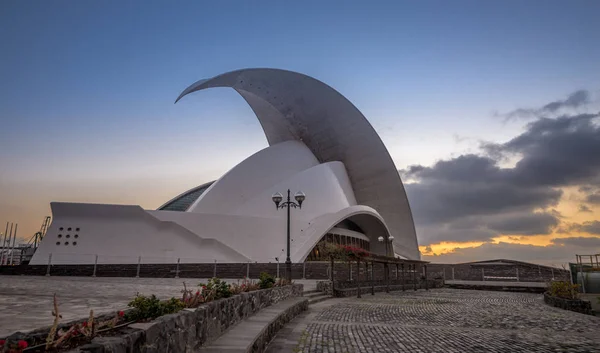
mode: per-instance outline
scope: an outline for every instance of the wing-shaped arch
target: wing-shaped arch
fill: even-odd
[[[372,207],[384,218],[391,234],[395,237],[394,246],[395,253],[414,260],[420,258],[413,219],[406,193],[398,172],[385,146],[371,125],[359,110],[348,100],[334,89],[324,83],[313,78],[299,73],[277,69],[241,69],[196,82],[183,91],[176,101],[193,92],[214,87],[229,87],[235,89],[246,101],[254,111],[261,124],[270,145],[289,140],[301,140],[310,149],[320,162],[341,161],[346,167],[358,203]]]

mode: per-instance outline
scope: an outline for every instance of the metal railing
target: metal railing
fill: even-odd
[[[45,265],[45,276],[52,276],[52,269],[56,267],[74,268],[91,268],[91,272],[90,276],[97,277],[99,267],[114,266],[121,266],[120,270],[124,273],[129,273],[135,267],[135,277],[139,278],[143,269],[148,266],[154,266],[159,268],[163,271],[171,265],[175,268],[169,271],[173,274],[175,278],[179,278],[186,265],[203,265],[202,272],[206,274],[208,264],[212,269],[211,277],[217,277],[221,266],[232,266],[241,265],[241,263],[233,263],[212,258],[178,257],[162,257],[141,255],[133,256],[108,255],[104,254],[61,253],[49,253]],[[253,269],[253,265],[263,269],[267,265],[274,273],[278,278],[284,273],[280,257],[269,258],[266,262],[259,263],[248,261],[243,263],[245,266],[245,277],[249,279],[253,273],[255,278],[259,277]],[[302,278],[306,278],[306,263],[302,263]],[[224,269],[220,269],[226,273],[241,272],[236,269],[227,271]],[[44,266],[38,263],[37,266]],[[297,267],[298,263],[293,265]]]

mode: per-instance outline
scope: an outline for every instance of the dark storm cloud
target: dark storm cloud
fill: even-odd
[[[552,239],[552,243],[560,245],[571,245],[588,248],[593,248],[600,249],[600,238],[596,237],[572,237],[570,238],[558,238]]]
[[[578,208],[578,212],[591,213],[592,211],[588,206],[584,204],[580,204]]]
[[[472,215],[496,214],[500,212],[520,211],[525,212],[540,207],[544,208],[556,205],[562,194],[560,190],[542,187],[538,188],[515,185],[505,182],[468,182],[423,181],[419,183],[407,184],[406,189],[415,221],[420,224],[426,224],[446,222]]]
[[[547,186],[556,186],[575,185],[592,181],[600,174],[600,126],[594,122],[599,118],[599,114],[582,114],[574,116],[565,116],[555,119],[541,118],[529,124],[526,132],[503,144],[487,144],[483,146],[484,150],[492,155],[499,156],[521,155],[522,158],[510,172],[513,182],[526,185]]]
[[[505,120],[509,120],[519,118],[525,118],[538,117],[550,113],[555,113],[564,108],[576,108],[590,104],[590,93],[586,90],[578,90],[569,95],[566,99],[551,102],[538,109],[522,108],[517,109],[505,114],[495,114],[505,118]]]
[[[600,235],[600,221],[588,221],[590,222],[586,222],[579,224],[572,224],[569,228],[569,230],[583,232]]]
[[[550,234],[554,228],[558,226],[559,220],[557,216],[547,212],[541,213],[527,213],[500,215],[493,217],[488,221],[487,226],[492,229],[504,234],[518,234],[525,235]]]
[[[586,202],[594,204],[600,204],[600,191],[596,191],[596,192],[590,194],[586,196]]]
[[[400,171],[404,178],[413,182],[406,184],[406,190],[421,239],[425,243],[444,240],[463,241],[488,239],[500,234],[516,234],[527,235],[551,233],[560,224],[560,215],[550,208],[557,205],[562,195],[561,186],[582,186],[588,194],[588,203],[600,202],[600,193],[594,193],[594,189],[583,185],[596,185],[600,179],[600,119],[598,114],[581,114],[572,116],[562,116],[555,119],[541,118],[527,125],[526,131],[505,143],[489,143],[482,145],[483,155],[468,154],[447,160],[440,161],[429,167],[418,165]],[[588,95],[576,92],[564,101],[551,102],[573,107],[586,101]],[[513,168],[501,168],[500,162],[520,158]],[[580,231],[596,232],[594,225],[583,224]],[[552,105],[546,105],[543,109],[552,109]]]
[[[457,222],[445,224],[439,223],[429,225],[425,225],[417,223],[417,232],[420,244],[429,244],[443,242],[464,242],[468,241],[477,242],[485,242],[498,235],[496,231],[491,230],[484,227],[474,226],[470,228],[465,228],[456,226]]]

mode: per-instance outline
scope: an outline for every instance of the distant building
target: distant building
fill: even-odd
[[[371,125],[354,105],[332,88],[313,78],[293,72],[273,69],[244,69],[223,74],[207,80],[201,80],[187,88],[177,100],[190,93],[212,87],[229,87],[235,89],[248,103],[260,121],[270,146],[252,155],[218,179],[189,190],[167,202],[157,210],[145,210],[138,206],[51,202],[53,222],[30,264],[46,264],[51,256],[52,264],[80,264],[99,263],[138,263],[211,262],[273,262],[285,260],[286,240],[286,213],[277,210],[271,198],[274,192],[303,191],[307,196],[302,208],[292,210],[291,233],[291,262],[301,262],[319,257],[314,245],[323,240],[365,248],[377,254],[386,254],[386,245],[376,240],[381,236],[395,238],[387,254],[409,259],[420,259],[411,211],[401,179],[385,146]],[[219,151],[206,151],[217,156]]]

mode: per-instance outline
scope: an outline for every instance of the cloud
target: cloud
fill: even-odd
[[[579,224],[571,224],[569,228],[570,230],[574,231],[585,232],[587,233],[600,235],[600,221],[589,221]]]
[[[496,114],[494,115],[504,117],[505,121],[521,118],[526,118],[539,117],[545,114],[555,113],[563,109],[572,109],[588,105],[591,101],[591,96],[588,90],[579,90],[572,93],[564,100],[557,100],[546,104],[540,108],[519,108],[504,114]]]
[[[600,128],[595,122],[600,116],[599,114],[582,114],[573,116],[563,116],[556,119],[541,118],[529,124],[526,131],[520,135],[503,144],[486,144],[482,148],[491,155],[498,156],[523,156],[514,168],[510,170],[511,177],[515,183],[528,185],[563,186],[595,182],[600,174],[600,154],[594,151],[600,151]]]
[[[532,235],[574,230],[595,234],[600,234],[595,225],[584,223],[578,229],[561,226],[561,215],[553,209],[561,200],[563,187],[578,186],[582,192],[587,193],[587,202],[600,202],[600,190],[594,186],[600,184],[600,139],[600,114],[577,114],[561,116],[553,119],[539,118],[529,123],[524,132],[504,143],[482,143],[480,154],[467,154],[436,162],[433,166],[413,165],[399,172],[407,182],[405,186],[415,221],[421,244],[429,244],[444,241],[466,242],[471,241],[487,241],[499,235]],[[547,111],[564,107],[576,107],[589,101],[587,91],[578,91],[562,101],[551,102],[541,109]],[[518,159],[513,168],[505,168],[500,166],[503,161]],[[582,206],[580,212],[588,212],[590,207]]]
[[[498,232],[489,229],[485,227],[480,227],[474,226],[462,228],[456,224],[460,222],[455,222],[453,223],[443,224],[421,225],[417,223],[417,232],[420,244],[429,244],[443,242],[457,242],[480,241],[488,241],[492,238],[498,235]]]
[[[600,249],[600,238],[596,237],[572,237],[568,238],[557,238],[552,240],[553,244],[566,245],[572,245],[581,247],[586,248],[593,248]]]
[[[599,204],[600,206],[600,191],[596,191],[596,192],[590,194],[586,196],[585,201],[589,203],[595,204]]]
[[[580,204],[578,208],[578,212],[587,213],[591,213],[592,211],[588,206],[584,204]]]
[[[537,213],[502,214],[491,218],[487,223],[488,227],[504,234],[518,234],[525,235],[550,234],[554,228],[558,226],[559,220],[557,216],[549,212],[541,212]]]

